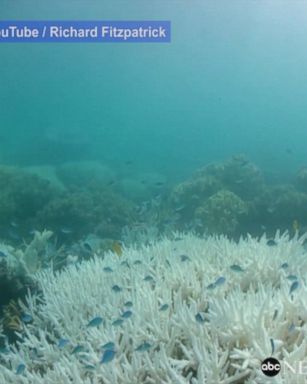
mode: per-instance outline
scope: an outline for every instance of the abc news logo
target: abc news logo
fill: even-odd
[[[280,371],[281,369],[281,365],[277,359],[271,357],[266,359],[261,363],[261,369],[264,374],[264,375],[272,377],[277,375]]]
[[[283,372],[287,371],[295,375],[303,375],[307,376],[307,360],[297,361],[291,364],[286,361],[283,361],[282,364],[276,359],[272,357],[269,357],[262,361],[261,365],[261,369],[264,375],[272,377],[277,375],[282,369]]]

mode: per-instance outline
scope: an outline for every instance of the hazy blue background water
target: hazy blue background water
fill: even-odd
[[[207,162],[226,158],[231,155],[243,152],[265,170],[280,173],[294,172],[300,165],[306,164],[307,126],[307,2],[270,0],[254,1],[174,1],[116,1],[75,2],[5,1],[0,2],[1,20],[12,19],[163,19],[172,21],[172,43],[165,44],[1,44],[0,49],[0,161],[19,165],[50,164],[71,160],[101,160],[115,167],[121,167],[124,162],[132,159],[135,169],[155,170],[180,179]]]

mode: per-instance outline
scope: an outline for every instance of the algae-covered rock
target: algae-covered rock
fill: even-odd
[[[238,228],[242,216],[247,214],[248,210],[247,204],[239,197],[232,192],[227,190],[221,190],[207,199],[204,204],[196,209],[195,215],[201,222],[205,230],[210,233],[226,234],[233,235]]]

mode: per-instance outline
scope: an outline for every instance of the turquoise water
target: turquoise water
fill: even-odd
[[[59,377],[85,353],[84,346],[97,346],[92,361],[80,360],[70,377],[92,380],[114,381],[116,369],[106,377],[104,365],[114,360],[136,381],[135,368],[141,370],[141,382],[158,380],[152,368],[154,363],[166,381],[196,378],[217,384],[211,373],[228,381],[242,369],[237,383],[251,382],[256,376],[255,363],[269,353],[282,359],[297,356],[306,316],[304,295],[299,296],[304,285],[307,221],[307,2],[291,0],[223,0],[181,1],[177,0],[55,1],[2,1],[0,5],[0,20],[170,20],[172,41],[164,44],[127,43],[105,44],[0,44],[0,382],[15,383],[19,376],[24,383],[32,383],[36,374],[44,381],[60,361],[64,362]],[[45,359],[42,345],[48,342],[61,359],[51,363],[49,347]],[[121,330],[135,318],[139,319],[124,338]],[[158,331],[161,344],[143,338]],[[158,354],[166,355],[167,362],[160,368]],[[102,351],[98,343],[120,346]],[[173,332],[164,338],[164,325]],[[33,304],[25,310],[26,295]],[[113,327],[111,340],[105,325]],[[65,332],[63,316],[70,322]],[[49,319],[48,308],[57,309]],[[207,372],[197,366],[203,362]],[[148,313],[143,318],[137,311]],[[77,287],[70,290],[68,282]]]
[[[55,2],[47,4],[31,1],[26,4],[2,2],[0,6],[1,19],[163,19],[172,21],[172,43],[165,44],[1,44],[1,80],[0,98],[1,124],[1,162],[19,165],[55,164],[72,160],[97,160],[116,168],[132,159],[135,170],[159,171],[171,178],[181,179],[200,166],[242,152],[265,171],[281,174],[292,173],[305,162],[305,147],[307,118],[305,104],[307,93],[306,79],[307,45],[307,4],[299,1],[232,1],[160,1],[152,2],[136,1],[98,2],[66,4]]]

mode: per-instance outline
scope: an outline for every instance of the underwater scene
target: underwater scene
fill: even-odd
[[[0,384],[260,384],[264,383],[307,384],[307,3],[285,0],[213,0],[100,1],[67,3],[58,1],[43,3],[32,0],[26,2],[0,2]],[[105,20],[170,22],[170,41],[52,42],[6,42],[7,20]]]

